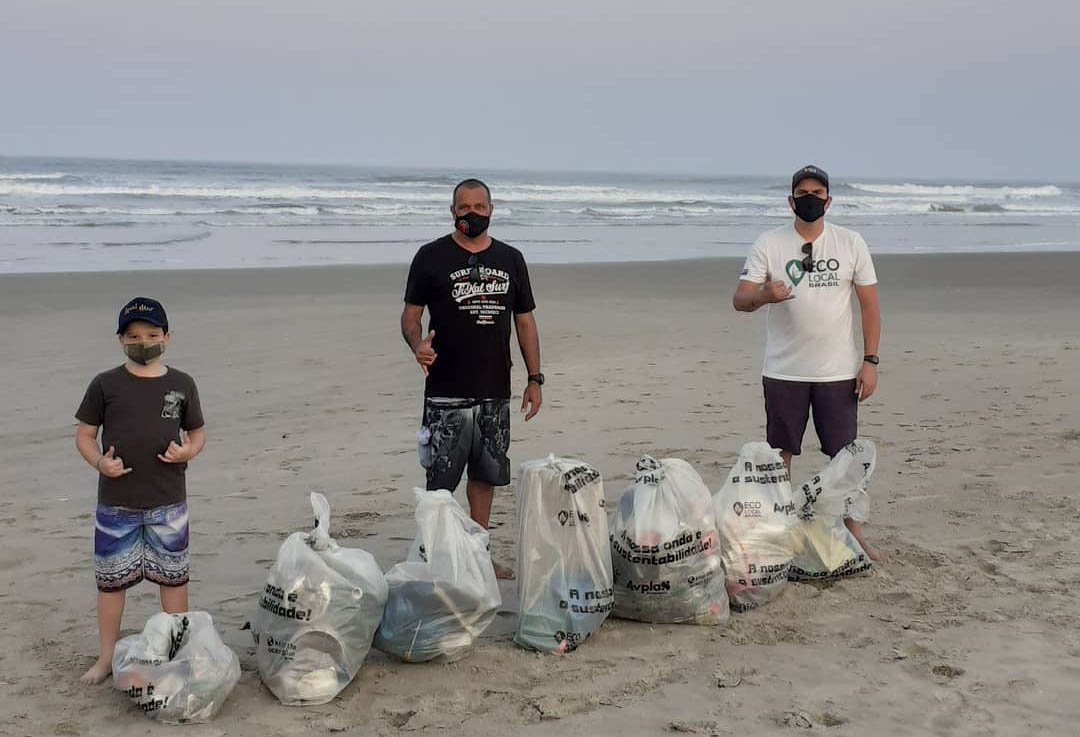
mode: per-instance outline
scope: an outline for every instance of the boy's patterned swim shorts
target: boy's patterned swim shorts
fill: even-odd
[[[179,586],[188,583],[188,516],[186,502],[173,504],[144,510],[102,505],[97,506],[95,537],[95,576],[98,589],[103,592],[118,591],[131,587],[144,579],[165,586]]]

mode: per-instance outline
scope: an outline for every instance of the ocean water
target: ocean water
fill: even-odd
[[[499,171],[457,171],[325,166],[0,157],[0,273],[177,268],[228,268],[359,263],[408,263],[418,246],[450,230],[449,198],[453,185],[464,176],[478,175],[491,185],[496,206],[491,233],[523,249],[529,261],[553,263],[700,258],[744,255],[756,235],[789,219],[787,178]],[[874,179],[833,173],[831,221],[860,230],[875,253],[1080,250],[1080,183]]]

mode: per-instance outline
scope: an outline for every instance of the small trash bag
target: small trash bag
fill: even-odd
[[[261,679],[282,703],[288,705],[311,705],[329,702],[348,685],[359,670],[369,650],[387,598],[387,587],[381,570],[373,557],[363,550],[340,547],[329,535],[330,506],[322,494],[312,493],[310,497],[316,525],[311,532],[294,532],[281,546],[275,563],[269,573],[251,624],[256,647],[256,662]]]
[[[686,461],[678,459],[657,460],[645,455],[637,464],[636,482],[624,494],[609,523],[613,567],[615,616],[655,623],[685,623],[716,625],[725,623],[730,615],[711,494],[699,475]]]
[[[211,616],[202,610],[180,614],[159,613],[149,618],[142,632],[122,639],[116,644],[112,664],[114,686],[125,693],[147,715],[159,721],[172,724],[206,722],[216,715],[240,678],[240,665],[236,653],[224,643],[214,628]]]
[[[548,455],[547,459],[525,462],[521,468],[518,490],[518,511],[519,531],[518,580],[519,611],[514,640],[520,646],[545,652],[562,653],[573,650],[604,622],[614,605],[611,554],[602,477],[599,471],[585,462]]]
[[[823,471],[802,485],[794,494],[800,522],[796,527],[795,544],[796,555],[789,572],[789,579],[801,581],[833,579],[868,573],[872,567],[872,561],[845,525],[844,517],[867,522],[869,509],[868,484],[876,465],[876,448],[872,441],[860,438],[841,450],[827,465]]]
[[[475,641],[492,622],[502,601],[488,548],[488,532],[470,518],[448,490],[428,491],[416,488],[417,506],[415,516],[419,530],[405,562],[395,565],[386,575],[389,592],[384,614],[374,640],[377,649],[409,662],[456,661],[467,654]]]
[[[743,446],[724,486],[714,497],[714,508],[721,540],[721,555],[723,559],[731,608],[737,612],[748,611],[771,601],[782,593],[794,554],[795,525],[798,521],[788,472],[779,451],[765,442],[751,442]]]

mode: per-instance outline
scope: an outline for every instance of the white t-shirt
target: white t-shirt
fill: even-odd
[[[796,296],[792,299],[768,305],[764,376],[781,380],[822,382],[852,379],[856,376],[862,362],[855,339],[853,298],[854,286],[876,285],[877,280],[868,247],[862,237],[853,230],[826,223],[822,233],[813,243],[814,271],[805,274],[802,267],[804,238],[799,235],[793,223],[762,234],[752,247],[741,274],[741,279],[761,284],[765,282],[767,272],[776,280],[784,280]]]

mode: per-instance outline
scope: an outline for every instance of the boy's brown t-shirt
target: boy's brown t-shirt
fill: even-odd
[[[160,377],[144,378],[135,376],[122,365],[96,376],[90,384],[75,416],[81,423],[102,427],[101,439],[103,451],[113,445],[116,454],[132,472],[116,478],[99,475],[98,504],[139,509],[148,509],[184,501],[186,497],[185,463],[173,464],[158,460],[157,454],[164,453],[171,441],[180,442],[180,430],[189,431],[203,427],[204,420],[195,381],[188,375],[171,367]]]

